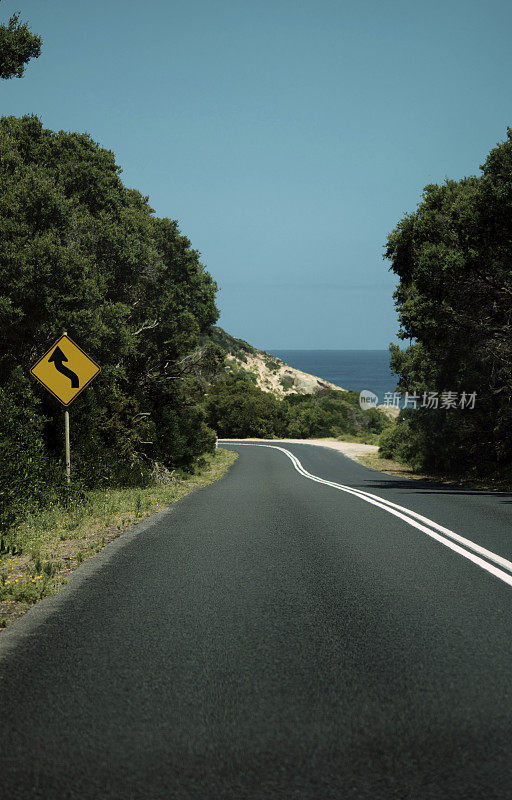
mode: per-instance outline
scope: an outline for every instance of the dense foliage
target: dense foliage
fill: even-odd
[[[388,239],[386,254],[400,280],[395,296],[401,325],[400,337],[414,341],[405,352],[392,347],[392,366],[399,375],[401,388],[421,394],[425,391],[477,392],[475,408],[421,409],[402,414],[402,420],[384,443],[385,455],[401,457],[418,467],[457,473],[504,471],[512,464],[512,134],[509,128],[507,139],[492,150],[481,169],[482,175],[425,187],[418,210],[402,219]]]
[[[209,335],[210,340],[220,347],[223,351],[232,356],[235,356],[241,360],[246,361],[248,355],[253,355],[261,352],[248,343],[231,335],[226,333],[223,329],[217,326],[213,326]]]
[[[19,13],[15,13],[9,20],[7,26],[0,26],[0,78],[7,79],[14,77],[22,77],[27,62],[32,58],[38,58],[41,52],[42,41],[40,37],[31,33],[26,23],[19,23]]]
[[[215,304],[215,284],[175,221],[155,217],[146,197],[123,185],[113,154],[95,144],[87,134],[46,131],[36,116],[0,118],[0,394],[3,440],[0,454],[1,520],[10,521],[18,508],[38,500],[41,475],[48,490],[56,474],[61,481],[62,411],[58,403],[29,376],[29,368],[64,331],[101,365],[101,375],[78,397],[71,408],[71,437],[75,479],[87,486],[143,482],[153,461],[160,461],[170,466],[189,467],[200,454],[212,448],[215,436],[206,426],[202,404],[205,383],[224,361],[218,347],[201,343],[218,314]]]
[[[208,423],[215,429],[220,437],[249,437],[266,438],[279,437],[302,438],[366,434],[379,434],[390,425],[386,416],[375,408],[362,412],[359,406],[359,395],[355,392],[327,391],[321,396],[292,394],[281,399],[261,389],[242,371],[227,375],[213,384],[207,396]]]

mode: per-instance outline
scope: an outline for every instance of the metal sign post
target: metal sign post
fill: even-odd
[[[64,412],[64,421],[65,443],[65,451],[66,473],[66,477],[68,485],[70,484],[70,439],[69,430],[70,432],[69,423],[69,411],[66,409]]]
[[[67,483],[70,484],[70,421],[67,407],[90,383],[100,371],[100,367],[77,345],[64,332],[57,342],[47,351],[31,369],[31,374],[65,407],[64,416],[65,462],[65,472]]]
[[[71,475],[70,468],[70,433],[69,416],[69,412],[67,407],[64,412],[64,427],[65,449],[65,467],[67,484],[70,485],[70,479]],[[67,331],[64,331],[63,336],[67,336]]]

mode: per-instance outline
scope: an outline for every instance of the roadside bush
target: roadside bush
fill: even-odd
[[[334,436],[339,437],[345,434],[353,436],[362,433],[373,433],[378,434],[389,426],[390,422],[383,413],[375,409],[362,411],[359,405],[359,395],[355,392],[341,392],[331,391],[321,395],[287,395],[282,402],[287,410],[288,428],[288,436],[295,438],[325,437]]]
[[[217,382],[209,391],[206,405],[208,424],[215,429],[219,437],[243,438],[248,437],[267,438],[282,435],[286,427],[286,423],[281,402],[273,395],[262,390],[240,373],[234,373]]]
[[[208,425],[214,428],[220,437],[248,437],[269,438],[273,437],[304,438],[338,436],[345,434],[354,435],[365,433],[377,435],[392,424],[383,413],[374,409],[362,411],[359,406],[359,395],[355,392],[327,392],[320,396],[291,394],[281,399],[248,381],[243,371],[238,371],[219,381],[210,388],[207,398],[206,408]]]
[[[35,397],[28,379],[18,367],[14,372],[8,384],[0,389],[0,528],[4,533],[6,528],[28,510],[36,508],[57,493],[56,475],[48,458],[43,437],[45,419],[40,412],[40,404]]]
[[[379,442],[379,457],[390,459],[410,465],[414,469],[421,469],[425,468],[425,456],[422,444],[422,432],[414,429],[411,425],[411,419],[402,417],[381,434]]]

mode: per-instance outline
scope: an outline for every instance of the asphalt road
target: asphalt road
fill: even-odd
[[[193,494],[129,532],[83,565],[61,595],[42,602],[0,637],[0,796],[7,798],[154,800],[250,800],[347,798],[433,800],[512,798],[512,586],[411,524],[363,498],[303,477],[284,453],[273,448],[229,445],[239,450],[239,459],[220,481]],[[512,559],[512,496],[442,488],[386,476],[356,464],[335,451],[304,445],[285,445],[311,474],[372,494],[412,510],[507,559]]]

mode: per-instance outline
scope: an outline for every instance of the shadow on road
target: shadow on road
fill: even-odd
[[[405,490],[411,493],[420,494],[467,495],[496,496],[501,502],[512,503],[512,492],[505,492],[497,490],[487,489],[473,489],[466,486],[455,484],[448,485],[428,480],[406,479],[397,478],[393,479],[391,476],[385,480],[370,480],[353,487],[368,491],[377,490]]]

